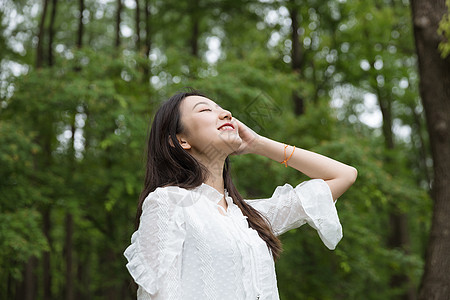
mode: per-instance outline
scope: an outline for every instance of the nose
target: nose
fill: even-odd
[[[220,115],[221,120],[222,119],[229,118],[230,122],[232,119],[232,115],[230,111],[226,110],[223,109]]]

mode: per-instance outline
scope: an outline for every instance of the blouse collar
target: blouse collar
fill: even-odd
[[[222,194],[217,190],[213,187],[205,183],[202,183],[202,184],[194,189],[194,191],[200,194],[205,196],[216,204],[225,196],[225,199],[228,205],[230,206],[233,202],[232,198],[230,197],[226,188],[224,189],[224,193]]]

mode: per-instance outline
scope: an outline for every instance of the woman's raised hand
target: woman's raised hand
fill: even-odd
[[[240,146],[236,151],[231,154],[233,155],[238,155],[250,153],[254,153],[258,143],[257,143],[261,137],[261,136],[247,126],[236,118],[234,118],[236,122],[238,127],[238,131],[239,135],[242,140],[242,142]]]

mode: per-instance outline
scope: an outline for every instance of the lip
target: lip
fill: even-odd
[[[234,129],[233,130],[235,129],[234,125],[233,125],[230,123],[225,123],[221,125],[218,129],[219,131],[222,127],[226,126],[230,126]]]

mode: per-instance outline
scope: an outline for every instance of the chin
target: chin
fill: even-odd
[[[230,154],[238,150],[242,142],[242,140],[239,135],[235,133],[230,133],[232,134],[223,134],[219,135],[220,143],[220,148],[223,148],[226,152]]]

